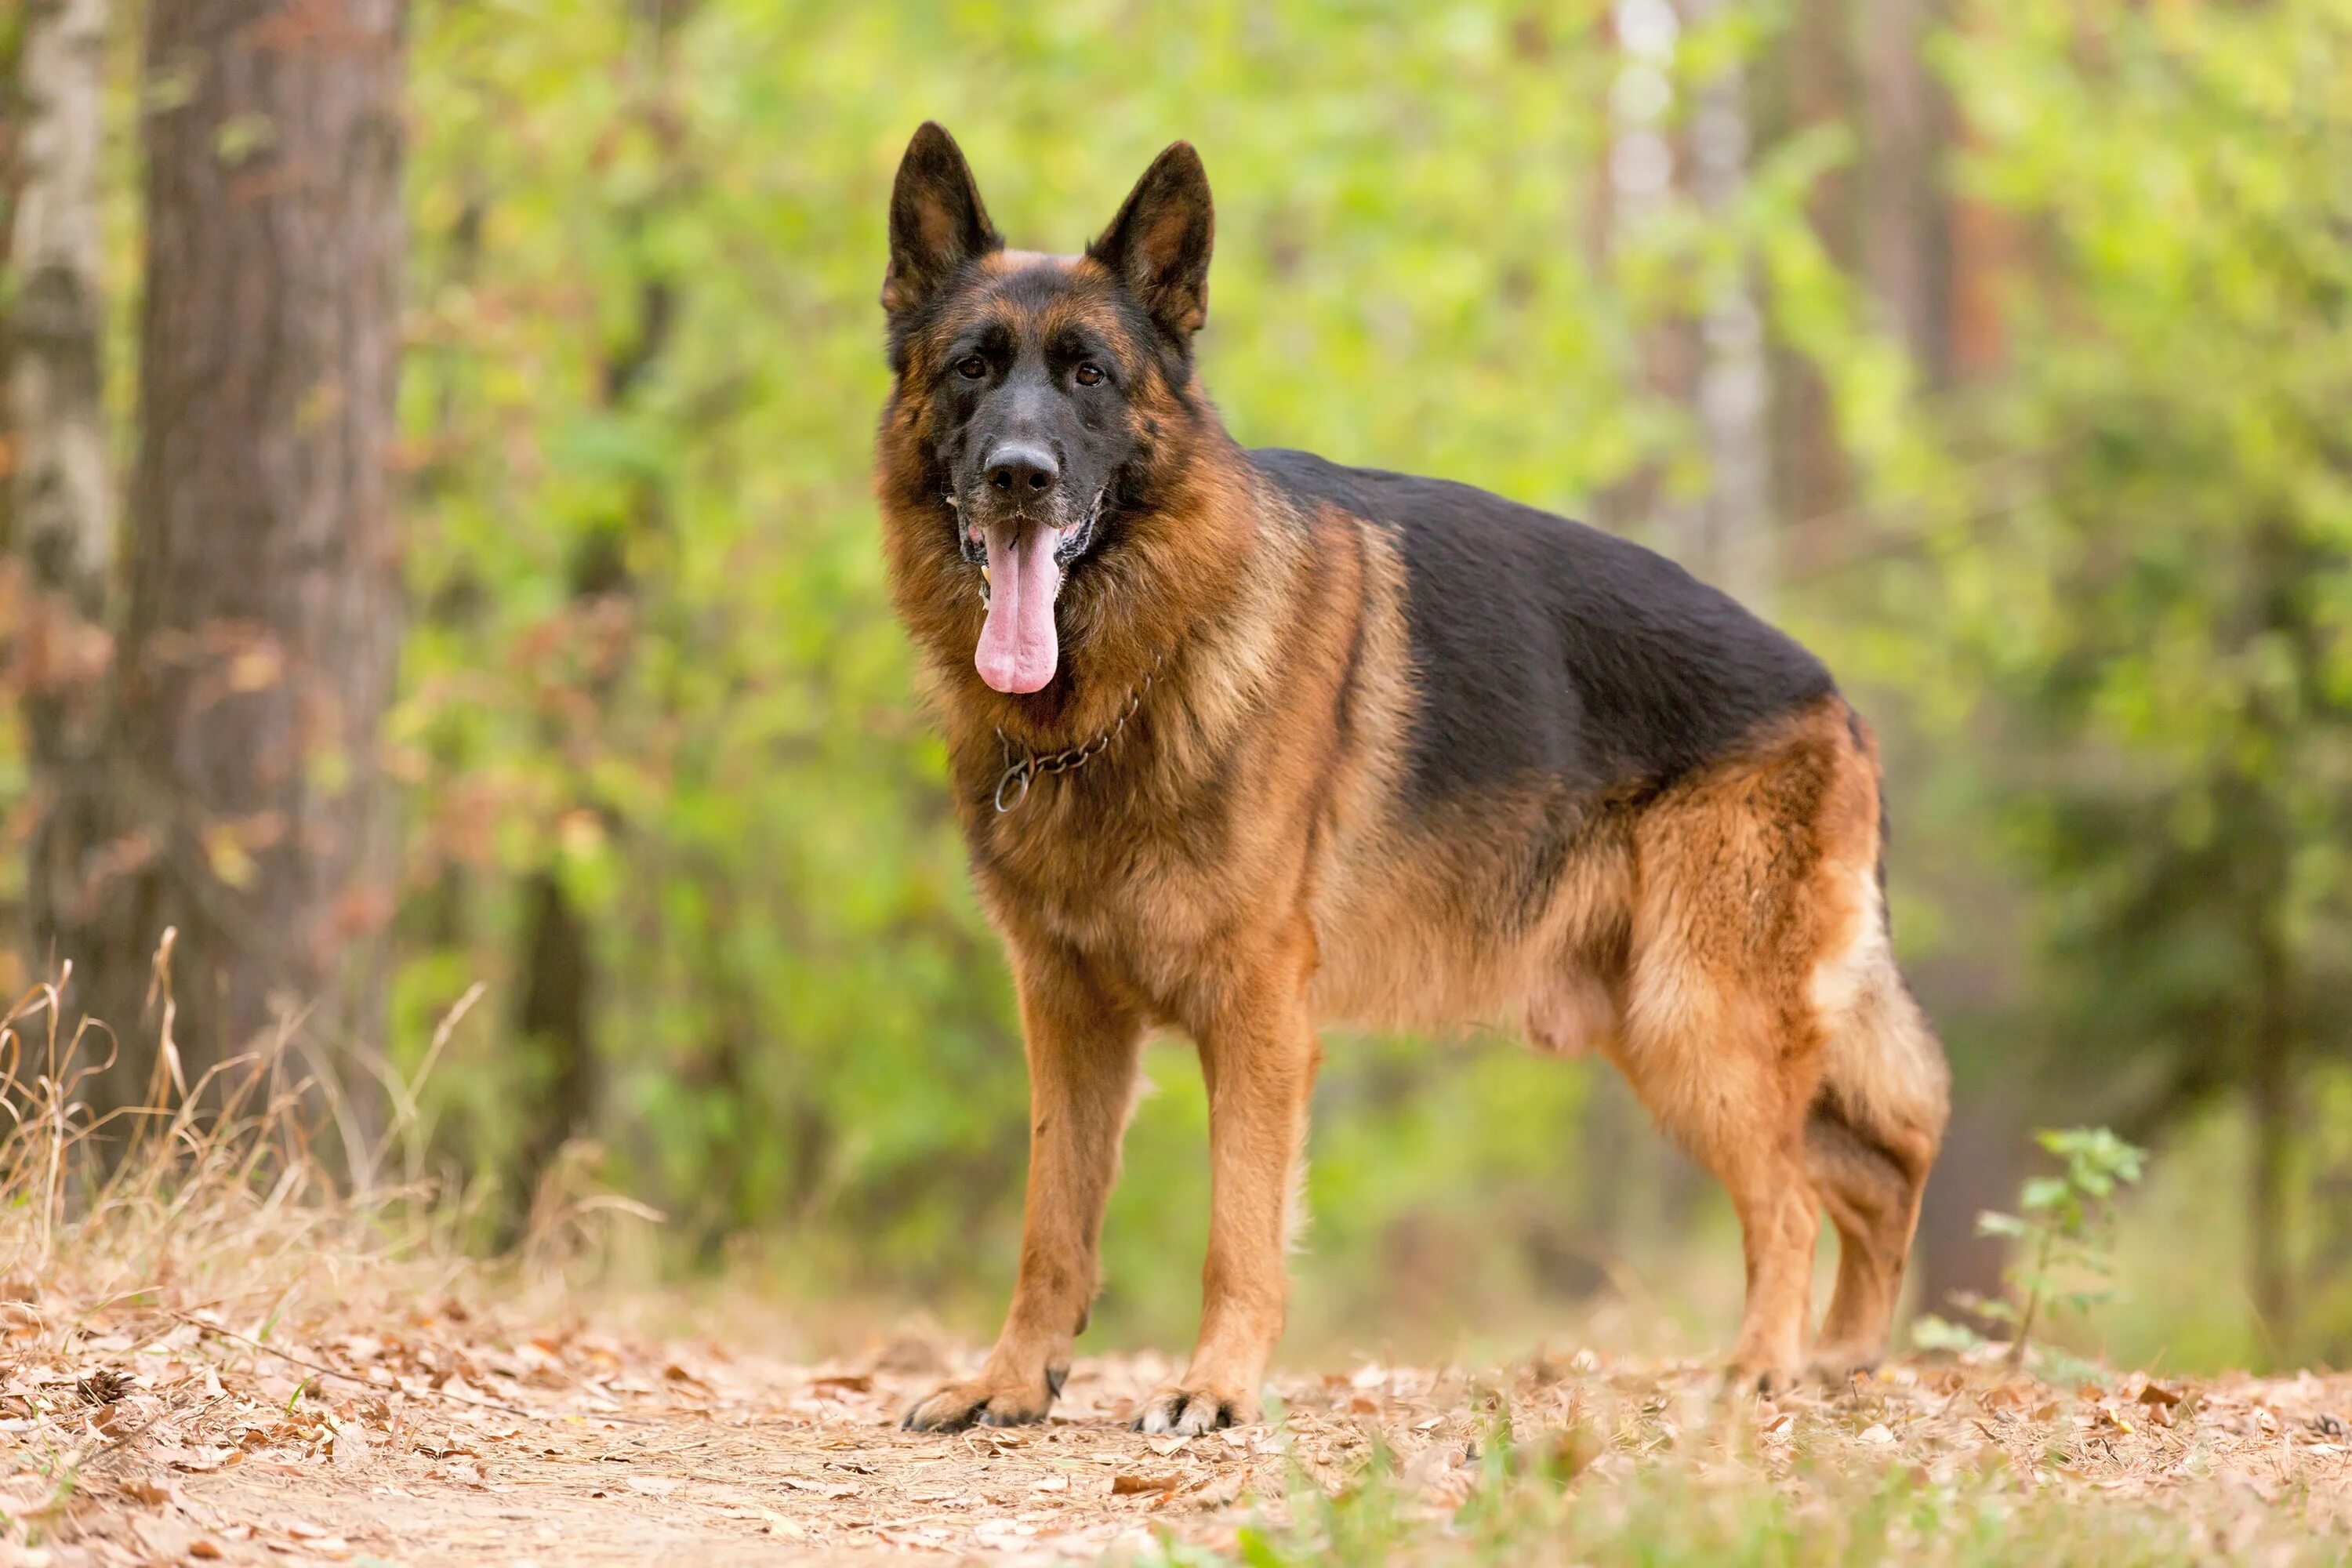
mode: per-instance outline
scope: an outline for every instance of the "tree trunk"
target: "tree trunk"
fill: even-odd
[[[1928,386],[1941,385],[1949,378],[1949,216],[1940,198],[1947,110],[1925,51],[1934,16],[1935,0],[1872,0],[1864,8],[1864,97],[1862,132],[1867,196],[1862,205],[1862,260],[1864,281]]]
[[[2258,744],[2247,752],[2274,759],[2271,772],[2247,773],[2221,796],[2225,818],[2249,826],[2251,842],[2237,857],[2245,883],[2244,921],[2252,942],[2255,988],[2247,1066],[2254,1138],[2249,1187],[2252,1291],[2273,1364],[2288,1364],[2299,1348],[2298,1283],[2293,1247],[2290,1188],[2300,1127],[2306,969],[2294,933],[2295,823],[2284,779],[2312,773],[2293,744],[2305,716],[2325,704],[2320,617],[2313,601],[2321,562],[2285,521],[2267,516],[2253,529],[2252,550],[2259,585],[2259,622],[2264,638],[2290,652],[2295,690],[2286,698],[2269,687],[2255,693],[2243,720]]]
[[[176,928],[177,1039],[192,1081],[210,1062],[291,1028],[310,1067],[380,1048],[395,839],[375,742],[393,687],[403,616],[390,460],[400,324],[402,0],[171,0],[148,7],[147,79],[172,85],[146,113],[148,247],[129,594],[119,658],[122,771],[148,855],[90,957],[93,997],[121,1028],[138,1014],[150,953],[164,927]],[[336,1075],[365,1100],[369,1073],[346,1059]],[[131,1051],[117,1086],[143,1085],[146,1064]]]
[[[1769,440],[1772,456],[1774,498],[1791,551],[1801,551],[1820,531],[1803,526],[1843,509],[1851,502],[1849,478],[1825,379],[1820,368],[1791,347],[1777,345],[1768,351]],[[1799,0],[1789,33],[1779,46],[1774,71],[1759,74],[1759,82],[1778,83],[1778,134],[1790,135],[1825,125],[1852,123],[1844,0]],[[1851,268],[1853,184],[1846,171],[1835,168],[1822,176],[1808,205],[1812,226],[1828,253],[1841,268]],[[1785,563],[1801,575],[1811,563],[1800,557]]]
[[[103,624],[116,511],[101,395],[102,310],[97,183],[101,142],[108,7],[105,0],[36,0],[21,18],[21,127],[17,142],[10,263],[15,292],[8,326],[7,398],[13,463],[9,482],[10,542],[22,571],[14,655],[25,720],[26,760],[33,794],[25,911],[30,970],[52,975],[87,898],[83,856],[102,841],[103,679],[110,653]]]
[[[2247,1074],[2252,1124],[2248,1203],[2252,1299],[2273,1364],[2285,1364],[2294,1352],[2297,1334],[2295,1279],[2290,1247],[2289,1197],[2292,1159],[2297,1132],[2298,1019],[2296,980],[2285,930],[2289,848],[2283,807],[2263,797],[2262,784],[2251,781],[2238,792],[2237,808],[2257,824],[2257,839],[2247,856],[2246,918],[2252,944],[2255,990],[2249,1029]]]
[[[601,1089],[592,1028],[594,978],[589,932],[552,868],[530,875],[523,889],[525,942],[515,1028],[521,1043],[544,1058],[550,1077],[533,1100],[530,1120],[518,1160],[516,1187],[500,1239],[508,1247],[522,1240],[538,1187],[569,1140],[589,1124]]]
[[[1725,281],[1706,305],[1699,327],[1700,360],[1696,394],[1696,410],[1711,476],[1710,493],[1700,513],[1700,534],[1685,563],[1753,609],[1763,609],[1773,584],[1772,502],[1767,420],[1767,375],[1763,324],[1751,281],[1744,273]],[[1739,204],[1747,189],[1752,133],[1746,68],[1733,63],[1700,88],[1690,133],[1693,191],[1703,212],[1727,215]],[[1685,0],[1695,20],[1717,12],[1723,0]]]
[[[2025,1111],[2011,1090],[1956,1093],[1951,1120],[1926,1191],[1914,1243],[1912,1272],[1917,1281],[1914,1310],[1962,1322],[1989,1333],[2000,1331],[1955,1303],[1955,1297],[2002,1298],[2007,1248],[2000,1239],[1979,1235],[1977,1218],[1988,1210],[2013,1211],[2031,1142]]]

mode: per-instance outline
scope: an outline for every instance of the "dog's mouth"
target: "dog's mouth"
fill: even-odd
[[[962,524],[959,531],[965,556],[981,563],[987,615],[975,652],[975,668],[990,688],[1009,694],[1030,694],[1045,689],[1057,672],[1059,653],[1055,605],[1070,565],[1090,546],[1101,507],[1100,495],[1080,518],[1062,525],[1024,513]]]

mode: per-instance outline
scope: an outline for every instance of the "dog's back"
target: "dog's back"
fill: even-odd
[[[1438,805],[1482,791],[1517,789],[1539,782],[1592,793],[1656,790],[1724,753],[1765,723],[1814,703],[1835,689],[1828,672],[1805,648],[1665,558],[1622,538],[1455,482],[1342,466],[1305,452],[1274,449],[1250,453],[1252,464],[1303,505],[1328,503],[1378,525],[1399,554],[1406,583],[1406,621],[1417,696],[1406,783],[1413,805]]]

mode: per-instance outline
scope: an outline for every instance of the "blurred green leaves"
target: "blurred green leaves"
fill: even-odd
[[[595,929],[598,1049],[612,1068],[602,1119],[623,1183],[681,1217],[679,1238],[702,1245],[760,1226],[785,1269],[824,1267],[837,1289],[985,1288],[1009,1268],[1024,1154],[1021,1060],[997,946],[977,914],[882,584],[866,473],[884,377],[877,295],[887,178],[915,123],[940,117],[963,139],[998,224],[1015,243],[1076,249],[1160,145],[1181,135],[1202,146],[1219,194],[1219,252],[1203,373],[1241,438],[1457,476],[1565,510],[1655,462],[1692,468],[1686,418],[1668,397],[1640,390],[1641,330],[1700,299],[1706,275],[1774,247],[1803,268],[1805,184],[1839,153],[1833,137],[1781,149],[1748,205],[1712,227],[1675,205],[1620,247],[1595,242],[1612,59],[1597,4],[1549,7],[1508,25],[1484,7],[839,5],[710,0],[654,11],[615,0],[420,5],[415,26],[415,324],[404,406],[418,460],[412,561],[421,615],[397,733],[418,770],[404,1011],[411,1040],[470,976],[515,986],[516,879],[550,858]],[[1490,1050],[1457,1065],[1369,1047],[1333,1061],[1315,1193],[1333,1254],[1378,1258],[1405,1226],[1501,1200],[1533,1224],[1580,1181],[1565,1131],[1583,1094],[1575,1070]],[[1158,1241],[1198,1230],[1205,1193],[1190,1065],[1154,1057],[1168,1089],[1144,1106],[1108,1239],[1115,1296],[1182,1303],[1195,1262]],[[481,1174],[498,1175],[532,1110],[528,1055],[488,1035],[447,1068],[446,1142]],[[657,353],[635,366],[654,288],[672,296]],[[577,591],[598,551],[612,558],[607,591]],[[1817,258],[1810,309],[1839,313]],[[1717,53],[1755,43],[1727,23]]]
[[[1969,6],[1931,45],[1961,124],[1948,165],[1964,208],[2000,242],[1969,253],[1993,340],[1983,360],[1931,391],[1815,218],[1823,189],[1866,151],[1846,123],[1757,121],[1744,195],[1707,215],[1678,194],[1629,215],[1609,199],[1610,99],[1622,61],[1599,0],[1507,9],[1390,4],[818,4],[812,0],[418,0],[413,25],[413,330],[404,398],[417,617],[393,743],[414,789],[399,1007],[413,1050],[469,980],[514,994],[522,880],[548,867],[591,924],[610,1174],[678,1217],[671,1239],[705,1256],[743,1230],[811,1290],[988,1297],[1010,1268],[1023,1156],[1022,1067],[1000,956],[974,906],[881,576],[866,470],[884,379],[877,295],[888,175],[919,120],[950,124],[1013,243],[1076,249],[1168,140],[1199,144],[1218,193],[1219,246],[1202,370],[1239,438],[1461,479],[1574,514],[1654,480],[1669,500],[1712,482],[1686,403],[1654,374],[1658,338],[1735,276],[1756,280],[1773,347],[1817,373],[1857,505],[1803,525],[1832,546],[1776,606],[1935,760],[1897,806],[1902,928],[1959,973],[2030,972],[1963,1074],[2050,1080],[2137,1132],[2247,1081],[2263,997],[2287,986],[2286,1049],[2337,1052],[2352,999],[2344,856],[2351,712],[2352,21],[2342,0],[2242,7],[2007,3]],[[1408,1275],[1509,1291],[1578,1247],[1597,1178],[1576,1155],[1585,1069],[1508,1054],[1349,1041],[1331,1052],[1314,1152],[1318,1249],[1302,1300],[1342,1321]],[[1198,1088],[1181,1053],[1158,1051],[1108,1235],[1108,1322],[1180,1333],[1204,1197]],[[445,1147],[478,1175],[506,1173],[546,1068],[489,1029],[456,1047],[437,1079]],[[1775,61],[1794,8],[1729,7],[1685,33],[1664,73],[1676,105],[1728,60]],[[1908,867],[1942,861],[2025,923],[1945,915]]]

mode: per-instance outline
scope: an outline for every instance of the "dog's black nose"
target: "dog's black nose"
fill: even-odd
[[[1010,493],[1042,492],[1051,488],[1058,478],[1059,467],[1053,456],[1042,447],[1023,443],[1007,443],[997,447],[987,461],[986,477],[990,485],[998,491]]]

